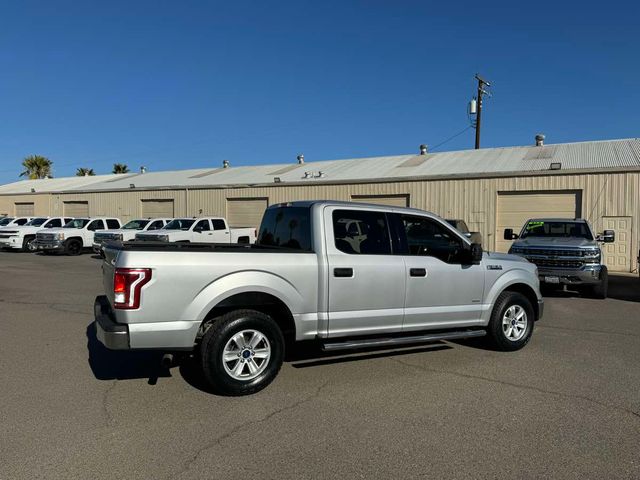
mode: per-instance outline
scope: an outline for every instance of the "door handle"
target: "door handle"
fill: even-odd
[[[334,268],[334,277],[338,277],[342,278],[353,277],[353,269],[351,268]]]
[[[426,277],[426,269],[424,268],[410,268],[410,276],[413,277]]]

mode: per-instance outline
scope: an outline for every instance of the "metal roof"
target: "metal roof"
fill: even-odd
[[[433,153],[422,155],[414,154],[391,156],[307,162],[302,164],[290,163],[222,168],[211,168],[83,177],[76,177],[39,180],[28,180],[0,186],[0,194],[30,193],[32,188],[37,192],[103,191],[129,189],[212,187],[275,184],[277,176],[281,184],[352,182],[439,177],[468,177],[494,175],[516,175],[549,172],[552,163],[561,163],[561,168],[552,173],[566,173],[584,170],[615,169],[640,169],[640,138],[533,146],[507,147]]]

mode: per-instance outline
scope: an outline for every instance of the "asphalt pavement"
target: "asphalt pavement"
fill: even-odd
[[[485,349],[479,342],[435,343],[411,348],[326,357],[305,346],[288,361],[273,384],[256,395],[239,398],[218,397],[207,391],[196,363],[186,360],[172,369],[161,369],[158,353],[109,352],[96,341],[93,326],[93,299],[102,292],[99,260],[90,255],[71,257],[1,252],[0,263],[0,479],[68,478],[117,479],[180,479],[469,478],[634,478],[640,478],[640,283],[637,276],[611,276],[610,298],[604,301],[582,298],[574,293],[558,293],[546,299],[545,318],[537,324],[532,341],[520,352],[504,353]]]

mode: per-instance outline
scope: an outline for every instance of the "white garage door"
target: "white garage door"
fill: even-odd
[[[268,206],[268,198],[229,198],[227,201],[227,220],[231,227],[259,227],[264,212]]]
[[[82,217],[89,217],[89,206],[87,201],[63,201],[64,215],[68,217],[75,217],[73,218]]]
[[[161,200],[142,200],[142,218],[174,218],[174,204],[173,199],[163,199]]]
[[[375,204],[388,206],[405,207],[409,206],[409,194],[404,194],[402,195],[385,195],[375,196],[353,195],[351,197],[354,202],[359,202]]]
[[[30,202],[15,202],[15,215],[18,217],[32,217],[34,214],[34,203]]]
[[[630,272],[631,268],[631,217],[603,217],[604,229],[615,231],[615,242],[604,244],[604,262],[610,271]]]
[[[561,192],[547,193],[543,192],[529,193],[499,193],[497,201],[496,242],[496,252],[507,252],[512,242],[504,240],[504,229],[512,228],[515,233],[519,233],[525,222],[529,219],[539,217],[566,218],[575,218],[580,215],[579,194],[574,191],[569,192]]]

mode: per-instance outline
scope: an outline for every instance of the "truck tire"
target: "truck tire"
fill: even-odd
[[[501,351],[515,351],[524,347],[530,340],[533,330],[535,316],[532,304],[527,297],[517,292],[509,291],[504,291],[498,297],[495,303],[487,330],[488,337],[493,347]]]
[[[77,239],[68,239],[65,243],[64,251],[66,255],[73,256],[80,255],[82,252],[82,248],[83,246],[81,241]]]
[[[284,357],[284,337],[278,325],[269,315],[253,310],[235,310],[216,318],[203,336],[200,349],[202,365],[205,378],[215,393],[231,396],[249,395],[260,391],[272,382],[280,370]]]
[[[608,294],[608,270],[606,266],[603,266],[600,275],[600,283],[594,285],[589,288],[588,293],[591,297],[598,299],[606,299]]]
[[[35,243],[36,237],[34,236],[29,236],[24,238],[22,246],[22,251],[27,252],[32,252],[36,251],[36,248]]]

